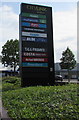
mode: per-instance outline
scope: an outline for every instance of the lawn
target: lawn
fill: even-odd
[[[79,116],[79,96],[78,91],[79,85],[75,84],[66,84],[68,85],[58,86],[41,86],[31,87],[21,88],[19,85],[19,88],[15,87],[16,88],[10,90],[10,86],[9,89],[7,89],[3,90],[3,94],[2,97],[4,106],[7,108],[9,116],[12,118],[15,118],[15,120],[22,120],[24,118],[28,120],[78,120]],[[6,80],[3,80],[3,86],[6,84]],[[18,82],[11,83],[9,78],[9,83],[12,84],[14,84],[17,86],[15,83],[17,83]],[[15,81],[18,81],[18,77],[17,80]],[[4,88],[8,88],[6,87],[4,87]]]

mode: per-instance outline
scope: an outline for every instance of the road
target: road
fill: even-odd
[[[70,83],[79,83],[79,81],[76,79],[70,79]],[[68,79],[63,79],[63,82],[68,82]]]

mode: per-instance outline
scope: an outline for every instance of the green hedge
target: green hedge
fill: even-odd
[[[16,77],[12,76],[14,77],[10,76],[12,77],[8,76],[10,77],[3,77],[2,79],[3,83],[9,83],[16,84],[20,84],[21,82],[21,78],[20,77]]]
[[[21,87],[21,78],[17,77],[3,77],[2,80],[2,91],[14,90]]]
[[[15,120],[21,120],[25,118],[25,119],[29,120],[33,119],[31,120],[78,120],[79,118],[79,105],[78,107],[79,102],[77,94],[77,88],[79,88],[79,85],[73,84],[68,84],[70,85],[60,86],[49,86],[41,87],[43,86],[31,87],[23,88],[16,90],[11,91],[3,92],[3,102],[4,106],[8,109],[8,113],[11,118],[15,118]]]

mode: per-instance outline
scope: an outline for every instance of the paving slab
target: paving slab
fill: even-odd
[[[0,116],[1,120],[13,120],[8,116],[7,112],[8,112],[2,105],[2,100],[0,98]]]

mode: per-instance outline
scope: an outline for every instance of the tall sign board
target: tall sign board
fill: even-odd
[[[53,37],[52,20],[52,9],[51,7],[47,7],[38,5],[27,4],[23,3],[21,5],[20,22],[20,66],[22,81],[22,86],[39,85],[52,85],[54,82],[54,60],[53,43]]]

